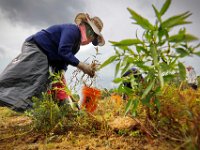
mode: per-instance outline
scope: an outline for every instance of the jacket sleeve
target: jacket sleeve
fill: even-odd
[[[80,61],[74,56],[73,49],[74,46],[80,38],[80,34],[78,29],[74,28],[70,28],[63,30],[61,34],[60,41],[58,49],[58,54],[69,64],[73,66],[77,66],[78,65]]]

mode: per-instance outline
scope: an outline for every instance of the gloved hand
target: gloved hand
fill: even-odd
[[[77,67],[78,68],[83,71],[83,72],[87,74],[91,77],[94,77],[95,73],[95,71],[91,65],[81,62],[80,61]]]

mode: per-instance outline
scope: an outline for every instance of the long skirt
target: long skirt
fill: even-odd
[[[27,109],[32,107],[32,104],[31,97],[40,95],[42,92],[46,91],[48,86],[49,68],[47,56],[38,48],[36,44],[28,42],[25,42],[22,47],[22,51],[5,69],[0,75],[0,106],[5,106],[9,107],[14,110],[18,111],[22,111],[27,110]]]

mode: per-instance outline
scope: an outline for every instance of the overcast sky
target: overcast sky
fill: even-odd
[[[105,46],[99,48],[100,55],[96,57],[102,62],[114,53],[113,47],[111,45],[107,40],[118,41],[127,38],[135,38],[135,31],[140,28],[132,24],[131,23],[130,15],[126,8],[129,7],[154,23],[155,16],[151,5],[154,4],[159,10],[164,2],[164,0],[92,0],[22,0],[0,0],[0,72],[4,71],[3,70],[12,59],[19,54],[21,50],[21,46],[24,41],[24,39],[38,31],[54,24],[67,23],[74,23],[74,18],[78,12],[86,12],[93,16],[98,16],[104,21],[104,27],[102,33],[104,35],[106,42]],[[200,23],[200,0],[172,0],[172,3],[165,17],[167,17],[189,11],[193,13],[188,20],[194,22],[191,24],[186,26],[188,32],[191,33],[200,38],[200,33],[199,29]],[[98,81],[96,86],[100,88],[112,88],[113,86],[112,82],[114,75],[114,66],[110,65],[101,70],[98,74]],[[76,55],[79,60],[83,61],[89,57],[91,61],[95,52],[94,47],[91,45],[81,47],[80,52]],[[200,59],[197,57],[191,57],[184,60],[185,65],[193,65],[198,76],[200,74]],[[77,68],[69,67],[69,71],[66,73],[67,79],[71,78],[71,72]]]

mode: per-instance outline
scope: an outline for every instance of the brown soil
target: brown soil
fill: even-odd
[[[141,135],[137,135],[133,136],[126,134],[126,130],[135,128],[132,133],[139,127],[137,122],[127,117],[116,117],[115,119],[108,123],[109,129],[106,131],[98,130],[94,133],[79,129],[69,129],[58,134],[54,134],[46,135],[33,130],[32,127],[32,121],[27,117],[23,114],[19,114],[12,111],[7,108],[1,107],[0,108],[0,150],[53,150],[57,149],[61,150],[65,149],[74,150],[109,150],[113,149],[115,150],[119,149],[124,150],[169,150],[174,149],[175,145],[171,142],[167,142],[166,139],[158,138],[151,138],[145,134]]]

